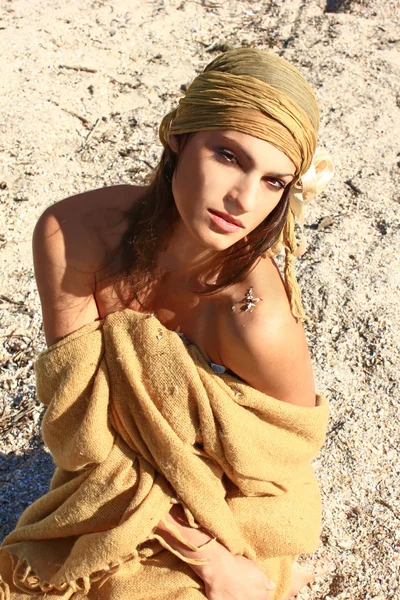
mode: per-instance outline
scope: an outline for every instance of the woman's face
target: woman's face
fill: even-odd
[[[173,136],[170,141],[171,148],[178,153],[178,163],[173,176],[172,189],[176,205],[183,225],[190,237],[204,248],[220,251],[231,246],[254,230],[270,213],[278,203],[286,187],[293,179],[295,172],[295,166],[285,154],[269,143],[249,135],[235,131],[215,130],[217,131],[203,131],[190,135],[183,148],[179,151],[179,140]]]

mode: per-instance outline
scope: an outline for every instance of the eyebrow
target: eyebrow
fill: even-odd
[[[234,143],[246,157],[252,164],[255,164],[255,161],[253,157],[235,140],[222,134],[222,137],[228,141]],[[295,178],[295,174],[291,173],[286,174],[282,174],[273,172],[268,172],[268,176],[279,178],[291,176],[289,177]]]

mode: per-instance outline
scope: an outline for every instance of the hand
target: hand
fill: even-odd
[[[159,523],[155,533],[165,541],[182,556],[191,559],[205,559],[207,564],[198,564],[188,563],[193,570],[204,582],[206,595],[209,600],[272,600],[268,591],[275,589],[274,585],[256,563],[244,557],[232,554],[227,548],[216,540],[209,543],[212,539],[210,534],[200,529],[190,528],[181,506],[175,504],[166,516]],[[199,547],[195,550],[191,549],[171,533],[175,530],[183,538],[192,544]]]
[[[271,600],[271,596],[268,592],[273,590],[275,586],[269,579],[256,563],[244,557],[231,554],[227,549],[225,553],[220,555],[216,561],[215,557],[208,565],[195,569],[203,580],[205,585],[205,592],[208,600]]]

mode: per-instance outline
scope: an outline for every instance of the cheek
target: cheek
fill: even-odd
[[[184,221],[188,218],[193,218],[196,208],[199,204],[199,197],[200,187],[198,179],[193,171],[187,168],[185,164],[182,164],[174,174],[172,180],[172,192],[177,209]]]
[[[261,224],[276,208],[282,200],[284,194],[283,190],[280,194],[276,193],[276,195],[271,192],[268,194],[264,195],[263,201],[260,203],[258,212],[257,217],[257,225]]]
[[[172,192],[176,203],[181,204],[183,199],[188,195],[188,172],[185,164],[181,162],[177,167],[174,172],[172,179]]]
[[[189,159],[183,160],[174,173],[172,180],[172,191],[176,203],[183,207],[188,204],[193,208],[200,203],[207,203],[212,199],[217,196],[218,191],[221,187],[221,177],[218,177],[213,168],[200,158],[199,160],[193,160]]]
[[[283,193],[285,192],[281,192],[278,194],[277,192],[276,197],[275,199],[274,197],[270,200],[269,204],[269,208],[267,211],[267,216],[278,206],[282,199]]]

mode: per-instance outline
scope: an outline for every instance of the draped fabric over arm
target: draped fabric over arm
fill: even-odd
[[[187,600],[204,598],[200,582],[188,566],[162,547],[154,531],[159,521],[177,501],[183,505],[192,525],[204,527],[231,551],[254,559],[278,583],[275,598],[281,598],[288,584],[290,565],[296,555],[316,549],[320,527],[320,497],[311,462],[324,440],[328,410],[325,398],[318,397],[315,409],[292,406],[260,393],[230,374],[216,375],[195,346],[186,346],[179,336],[163,327],[156,318],[126,309],[80,329],[42,353],[36,363],[38,398],[47,406],[42,433],[57,466],[49,492],[24,511],[15,530],[6,537],[0,550],[0,598],[17,599],[46,594],[47,599],[89,598],[118,600],[181,599]],[[166,575],[160,590],[160,573]]]

